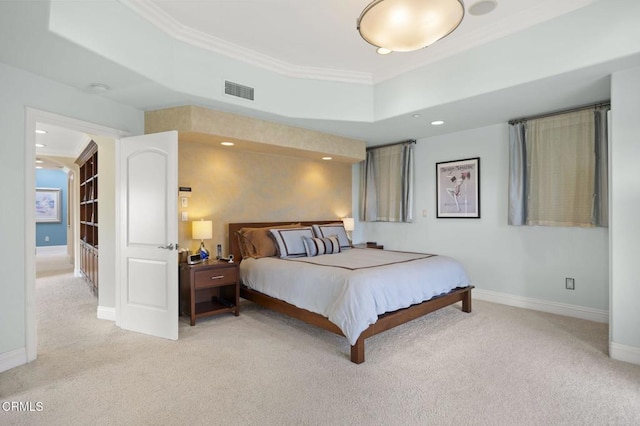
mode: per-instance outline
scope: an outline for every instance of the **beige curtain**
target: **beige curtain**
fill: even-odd
[[[527,225],[575,226],[594,227],[593,212],[595,186],[595,158],[594,145],[595,131],[593,110],[584,110],[527,121],[526,140],[528,178]]]
[[[361,220],[368,221],[409,222],[413,221],[413,148],[415,141],[411,141],[367,150],[367,159],[362,165]]]

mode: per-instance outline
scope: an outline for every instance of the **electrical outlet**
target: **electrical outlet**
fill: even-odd
[[[181,217],[182,221],[188,221],[188,212],[183,211],[181,214]]]
[[[575,279],[573,278],[565,278],[565,285],[566,289],[570,290],[574,290],[575,288]]]

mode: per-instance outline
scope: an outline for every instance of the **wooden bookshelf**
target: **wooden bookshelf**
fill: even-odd
[[[80,247],[81,252],[80,259],[80,271],[88,282],[96,297],[98,293],[98,249],[99,245],[98,234],[98,175],[98,145],[92,140],[75,161],[80,167],[79,179],[80,185],[80,238],[81,242]]]

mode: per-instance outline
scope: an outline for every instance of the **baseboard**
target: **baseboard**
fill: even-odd
[[[20,348],[15,350],[14,350],[0,354],[0,373],[27,363],[27,355],[26,348]]]
[[[609,347],[609,356],[613,359],[626,362],[635,364],[640,365],[640,348],[632,346],[624,345],[612,342],[610,342]]]
[[[115,321],[116,319],[116,315],[115,308],[109,307],[98,306],[97,313],[97,318],[106,320]]]
[[[513,295],[475,288],[473,291],[473,298],[476,299],[512,306],[556,314],[588,320],[603,323],[609,323],[609,315],[608,311],[556,302]]]
[[[42,246],[36,247],[36,255],[55,255],[53,254],[63,255],[67,254],[67,245],[56,245],[54,246]]]

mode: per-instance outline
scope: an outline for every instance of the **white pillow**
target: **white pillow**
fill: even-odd
[[[305,246],[302,237],[306,237],[313,238],[312,227],[302,227],[299,228],[270,229],[270,232],[276,243],[278,249],[278,253],[281,258],[292,257],[301,257],[307,255]]]
[[[331,224],[316,224],[312,225],[314,232],[316,237],[320,238],[324,238],[332,236],[337,236],[340,246],[342,250],[348,249],[352,246],[348,237],[345,229],[343,223],[333,223]]]

